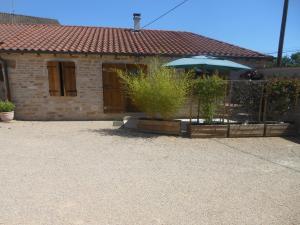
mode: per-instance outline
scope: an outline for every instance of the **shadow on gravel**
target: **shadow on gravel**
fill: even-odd
[[[97,129],[91,129],[87,131],[97,133],[103,136],[116,136],[130,138],[156,138],[160,136],[160,135],[157,134],[145,133],[134,131],[136,130],[127,129],[120,127],[122,128],[109,129],[111,128]]]
[[[285,139],[289,141],[293,142],[297,144],[300,144],[300,137],[282,137]]]

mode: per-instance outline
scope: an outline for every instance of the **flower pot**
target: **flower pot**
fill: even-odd
[[[1,112],[0,114],[0,118],[2,122],[9,122],[14,119],[14,111],[10,112]]]
[[[264,124],[230,124],[229,129],[229,137],[263,137],[264,135]]]
[[[146,119],[138,119],[137,124],[137,128],[139,131],[151,133],[165,134],[176,135],[180,135],[181,133],[181,121],[177,120],[164,120]]]
[[[210,125],[198,124],[189,124],[188,128],[188,132],[191,138],[226,138],[227,136],[228,127],[227,125],[215,124]]]
[[[265,136],[267,137],[290,136],[294,136],[297,134],[297,130],[295,125],[290,123],[268,123],[270,124],[265,124]]]

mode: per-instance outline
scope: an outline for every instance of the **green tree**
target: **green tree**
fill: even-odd
[[[288,67],[288,66],[292,66],[293,64],[293,63],[290,57],[286,56],[282,57],[282,65]]]
[[[295,53],[291,55],[291,59],[293,64],[300,65],[300,52],[296,52],[298,53]]]
[[[300,52],[297,52],[295,53],[290,56],[283,56],[282,59],[282,66],[288,67],[299,66],[300,66]],[[277,62],[277,57],[275,57],[273,61],[273,65],[270,66],[275,66]]]

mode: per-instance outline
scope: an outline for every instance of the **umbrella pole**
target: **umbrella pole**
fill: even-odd
[[[190,102],[189,113],[190,125],[192,122],[192,112],[193,98],[193,88],[191,88],[190,95]]]
[[[200,97],[198,97],[198,101],[197,112],[197,123],[199,123],[200,113]]]
[[[264,92],[265,85],[262,85],[260,99],[259,109],[258,116],[258,122],[261,123],[262,117],[261,119],[262,108],[263,106]]]
[[[198,96],[198,100],[197,113],[197,122],[199,125],[200,119],[199,121],[200,117],[200,96]],[[205,75],[205,68],[202,64],[201,68],[202,72],[202,79]]]
[[[191,125],[192,122],[192,112],[193,108],[192,110],[193,106],[193,94],[194,88],[194,84],[192,81],[190,88],[190,94],[189,92],[190,96],[190,100],[189,113],[189,121]],[[188,72],[189,73],[194,71],[190,70],[188,71],[186,68],[185,72]]]
[[[223,102],[224,100],[223,105],[223,110],[222,123],[224,123],[226,114],[226,106],[227,92],[227,88],[228,82],[226,82],[224,89],[224,97]]]

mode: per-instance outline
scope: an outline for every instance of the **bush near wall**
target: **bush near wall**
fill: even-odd
[[[300,90],[300,80],[293,79],[275,79],[268,81],[267,88],[267,119],[272,120],[280,120],[284,115],[292,110],[299,104]]]

